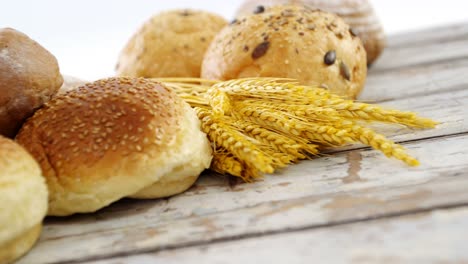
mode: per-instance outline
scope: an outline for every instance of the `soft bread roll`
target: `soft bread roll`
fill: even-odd
[[[292,4],[296,4],[318,9],[336,14],[343,18],[345,22],[349,24],[353,30],[361,39],[367,54],[367,60],[368,64],[372,64],[379,56],[385,47],[386,43],[386,37],[382,26],[371,4],[368,0],[246,0],[237,12],[237,16],[249,15],[264,7],[276,5]]]
[[[63,79],[63,83],[56,95],[62,94],[69,91],[77,88],[80,86],[84,85],[89,82],[72,76],[66,75],[62,75]]]
[[[247,77],[283,77],[297,79],[303,84],[312,85],[319,85],[325,88],[329,88],[332,92],[351,98],[355,98],[364,86],[367,71],[365,51],[359,38],[352,34],[348,25],[340,18],[333,14],[298,6],[276,6],[267,9],[262,12],[239,19],[224,29],[217,35],[208,49],[202,65],[202,78],[225,80]]]
[[[32,115],[35,110],[40,107],[52,97],[60,87],[63,81],[59,71],[59,67],[56,58],[39,44],[22,33],[10,28],[0,29],[0,134],[8,137],[13,138],[21,126],[25,119]]]
[[[225,19],[217,15],[205,11],[185,10],[172,10],[155,15],[143,25],[141,29],[132,37],[121,53],[116,67],[117,75],[121,76],[142,77],[200,77],[200,69],[204,54],[213,37],[228,23]]]
[[[0,263],[9,263],[23,255],[34,245],[39,236],[42,225],[42,221],[47,212],[47,190],[44,178],[41,175],[40,167],[34,159],[23,148],[13,141],[0,136]]]
[[[77,213],[93,212],[121,198],[129,196],[152,198],[170,195],[186,190],[203,170],[209,167],[211,159],[211,148],[207,137],[200,129],[200,123],[193,109],[173,92],[161,84],[142,79],[130,78],[110,78],[85,85],[54,98],[34,114],[25,124],[17,136],[17,141],[28,149],[39,162],[46,178],[50,194],[48,215],[62,216]],[[157,188],[159,181],[164,188]],[[137,193],[145,189],[141,196]]]

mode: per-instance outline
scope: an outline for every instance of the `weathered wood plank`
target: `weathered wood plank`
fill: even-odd
[[[371,74],[378,72],[393,70],[400,70],[403,68],[410,68],[416,65],[429,65],[438,62],[444,62],[452,60],[463,59],[468,58],[468,36],[465,38],[451,41],[447,43],[441,42],[431,42],[430,44],[422,46],[414,45],[416,46],[403,46],[397,49],[391,49],[385,50],[381,56],[373,66],[370,71]]]
[[[417,46],[419,47],[433,43],[448,43],[455,40],[466,39],[468,38],[468,23],[459,23],[457,24],[447,25],[409,32],[405,32],[397,34],[391,35],[388,38],[387,49],[399,49],[403,47],[413,46]]]
[[[466,73],[468,69],[468,23],[444,27],[419,32],[409,33],[389,37],[389,46],[374,66],[370,68],[366,85],[360,99],[374,101],[383,101],[431,94],[463,89],[468,87],[468,77]]]
[[[468,50],[467,46],[468,40],[468,23],[462,23],[448,26],[444,26],[415,32],[408,32],[388,37],[388,44],[382,55],[372,67],[370,71],[371,75],[386,71],[399,70],[417,65],[427,65],[454,60],[465,59],[468,57]]]
[[[375,102],[379,102],[412,97],[419,97],[427,95],[465,89],[468,89],[468,58],[461,60],[448,61],[431,65],[424,65],[412,67],[411,69],[398,69],[390,71],[372,72],[369,74],[365,88],[359,97],[360,100]]]
[[[194,188],[170,200],[155,201],[142,201],[138,203],[130,202],[123,202],[97,214],[74,217],[64,220],[60,219],[48,221],[45,230],[44,237],[96,232],[125,226],[129,223],[140,223],[149,218],[155,221],[167,221],[195,214],[199,215],[253,205],[257,201],[245,199],[232,203],[223,203],[209,210],[205,209],[192,211],[193,208],[186,208],[189,201],[199,204],[207,204],[222,192],[224,198],[228,200],[232,199],[231,195],[236,196],[240,190],[235,190],[232,194],[228,183],[222,177],[207,177],[198,183],[199,188]],[[415,109],[423,115],[432,117],[441,122],[437,129],[421,131],[416,131],[400,127],[392,128],[386,127],[387,132],[394,140],[405,141],[468,132],[468,119],[465,107],[468,103],[468,90],[448,94],[441,98],[437,96],[430,96],[425,99],[412,98],[407,100],[389,102],[385,103],[405,110]],[[245,192],[256,192],[259,186],[269,187],[273,193],[282,193],[283,199],[288,199],[297,195],[294,190],[304,184],[302,180],[309,182],[308,178],[296,178],[290,186],[275,186],[274,182],[261,183],[241,192],[242,196],[246,196]],[[363,146],[355,145],[345,148],[349,150]],[[278,184],[282,182],[282,178],[278,178]],[[383,160],[386,162],[395,163],[390,160]],[[96,218],[100,221],[95,222]],[[120,219],[121,215],[125,217]]]
[[[157,253],[117,258],[95,262],[99,264],[111,264],[122,263],[135,264],[164,263],[188,263],[192,262],[209,263],[310,263],[318,262],[329,263],[468,263],[468,253],[466,249],[468,220],[468,208],[435,211],[430,213],[424,213],[395,218],[365,222],[333,227],[328,229],[310,230],[285,234],[253,238],[190,248],[165,251]]]
[[[20,263],[48,263],[110,256],[118,254],[160,249],[255,234],[313,227],[339,222],[371,218],[408,211],[419,210],[460,203],[468,203],[468,162],[468,135],[429,141],[416,142],[408,145],[409,150],[425,162],[418,168],[409,168],[387,160],[375,151],[358,150],[326,158],[301,163],[273,176],[267,176],[264,182],[238,185],[232,188],[218,186],[208,187],[212,180],[205,177],[206,185],[202,181],[184,195],[175,197],[166,202],[157,200],[154,206],[144,210],[156,210],[151,213],[139,211],[141,203],[128,203],[133,209],[122,214],[117,209],[107,213],[103,212],[80,219],[70,219],[70,223],[62,221],[48,222],[40,242]],[[161,217],[157,212],[169,212],[174,209],[170,203],[174,201],[180,205],[178,212],[188,212],[189,217]],[[98,230],[91,230],[102,221],[107,221],[109,228]]]

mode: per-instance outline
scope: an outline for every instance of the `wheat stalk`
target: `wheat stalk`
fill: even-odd
[[[295,80],[280,78],[250,78],[225,81],[216,81],[193,78],[163,78],[156,81],[163,81],[180,96],[192,105],[196,110],[204,131],[215,147],[214,156],[211,168],[220,173],[228,173],[250,182],[265,173],[271,173],[278,169],[303,159],[318,155],[319,146],[340,146],[351,143],[360,142],[380,151],[389,157],[394,157],[412,166],[419,165],[418,161],[406,153],[404,148],[371,129],[358,124],[359,121],[392,123],[418,128],[431,128],[438,124],[431,119],[422,118],[411,112],[404,112],[344,99],[322,88],[300,85]]]

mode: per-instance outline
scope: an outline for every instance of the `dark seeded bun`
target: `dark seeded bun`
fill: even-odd
[[[41,175],[40,167],[30,154],[16,143],[9,139],[0,136],[0,263],[10,263],[26,253],[34,244],[38,238],[42,227],[42,221],[47,211],[47,189],[44,178]]]
[[[386,37],[382,26],[369,0],[246,0],[237,12],[237,16],[243,16],[251,14],[261,5],[265,7],[276,5],[292,4],[303,5],[312,8],[319,9],[336,14],[343,18],[345,22],[349,24],[353,30],[361,39],[367,54],[367,60],[368,64],[372,64],[380,55],[385,47],[386,43]]]
[[[329,89],[333,92],[351,98],[355,98],[364,86],[367,72],[366,59],[366,53],[359,38],[353,35],[348,25],[340,18],[333,14],[294,5],[295,6],[278,6],[267,8],[256,14],[240,18],[229,26],[225,28],[217,35],[208,49],[202,65],[202,78],[226,80],[247,77],[281,77],[298,79],[302,84],[313,85],[318,85]]]
[[[154,198],[176,194],[189,188],[205,168],[209,167],[211,159],[211,148],[206,136],[200,129],[200,123],[193,109],[173,92],[162,84],[135,78],[110,78],[85,85],[54,98],[34,114],[25,124],[16,138],[39,162],[46,178],[50,194],[49,215],[67,215],[75,213],[93,212],[123,197]]]
[[[32,115],[35,110],[40,107],[52,97],[60,87],[63,81],[59,71],[58,63],[54,56],[36,42],[24,34],[13,29],[8,28],[4,28],[0,30],[0,134],[8,137],[13,138],[21,126],[25,119]]]

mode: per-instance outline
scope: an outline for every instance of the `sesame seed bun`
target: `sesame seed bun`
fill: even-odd
[[[16,143],[9,139],[0,136],[0,263],[9,263],[23,255],[33,246],[39,236],[42,225],[42,221],[47,212],[47,189],[44,178],[41,175],[40,167],[29,153]]]
[[[333,92],[351,98],[355,98],[364,86],[367,72],[366,59],[366,53],[359,38],[352,34],[348,25],[340,18],[333,14],[316,10],[312,10],[301,6],[274,6],[238,19],[222,30],[215,38],[206,52],[202,66],[202,78],[226,80],[247,77],[281,77],[297,79],[303,84],[310,85],[316,85],[328,88]]]
[[[163,12],[151,17],[131,38],[121,53],[116,68],[117,75],[121,76],[144,77],[200,77],[201,63],[205,52],[214,36],[228,23],[225,19],[217,15],[205,11],[189,10],[170,10],[172,11]]]
[[[211,148],[206,136],[200,129],[200,123],[193,109],[173,92],[162,84],[135,78],[111,78],[87,84],[54,98],[28,120],[20,131],[17,137],[18,142],[27,148],[39,162],[46,178],[50,194],[48,214],[60,216],[78,213],[93,212],[124,197],[132,196],[139,197],[138,193],[154,185],[181,182],[159,193],[156,187],[153,192],[146,190],[143,198],[154,198],[176,194],[190,187],[202,170],[209,167],[211,159]]]
[[[13,138],[25,120],[33,114],[36,109],[40,107],[52,97],[60,87],[63,81],[61,76],[56,58],[47,50],[26,35],[20,32],[10,28],[4,28],[0,30],[0,134],[8,137]]]
[[[269,6],[289,4],[294,4],[301,5],[321,10],[339,15],[344,21],[350,25],[353,30],[361,39],[367,54],[367,60],[368,64],[372,64],[380,55],[385,47],[386,43],[386,39],[383,27],[376,14],[371,4],[368,0],[246,0],[239,8],[236,15],[239,16],[249,15],[256,11],[259,5],[266,7]]]

